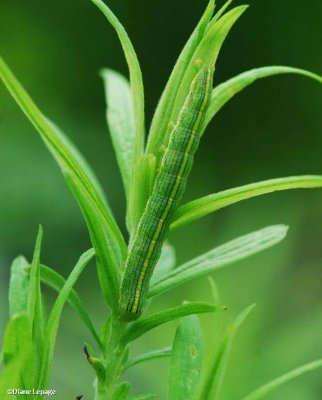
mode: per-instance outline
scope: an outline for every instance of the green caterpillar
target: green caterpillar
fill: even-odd
[[[213,68],[205,66],[199,71],[192,82],[189,93],[179,114],[177,122],[171,132],[168,145],[163,156],[159,172],[156,178],[153,189],[137,228],[125,265],[120,293],[119,314],[123,320],[136,320],[141,314],[147,294],[150,279],[160,254],[162,246],[167,236],[172,216],[180,202],[186,187],[186,183],[193,164],[194,155],[198,147],[200,139],[200,134],[206,111],[210,102],[213,76]]]

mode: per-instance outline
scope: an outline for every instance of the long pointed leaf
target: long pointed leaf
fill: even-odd
[[[47,387],[49,378],[56,339],[59,321],[65,303],[68,298],[73,287],[82,272],[86,266],[95,255],[94,249],[91,249],[84,253],[83,253],[70,275],[66,281],[55,302],[51,312],[46,326],[45,335],[46,340],[45,343],[42,374],[39,385],[39,388]]]
[[[212,20],[214,22],[220,19],[221,17],[225,12],[231,4],[233,0],[227,0],[219,10],[217,11]],[[208,27],[208,31],[209,29],[211,27]]]
[[[236,261],[241,260],[279,243],[286,235],[288,227],[284,225],[277,225],[265,228],[240,237],[216,248],[176,268],[166,276],[151,286],[149,293],[149,297],[156,296],[185,283],[195,278],[202,276],[207,275],[217,269],[228,265]]]
[[[95,207],[91,207],[91,200],[78,182],[73,176],[66,173],[65,177],[68,184],[75,195],[82,211],[84,218],[86,221],[92,243],[96,253],[98,275],[101,288],[104,298],[113,311],[117,310],[120,270],[121,262],[115,259],[113,250],[113,246],[107,235],[106,231],[101,223],[100,214],[96,211]]]
[[[75,156],[75,148],[68,145],[68,141],[62,138],[62,134],[56,130],[52,123],[47,120],[9,69],[0,57],[0,76],[7,88],[22,110],[37,130],[60,166],[67,181],[71,176],[75,182],[75,185],[70,185],[76,198],[82,205],[88,209],[92,209],[96,216],[96,224],[100,224],[108,242],[108,248],[105,249],[105,253],[111,252],[109,259],[111,272],[107,287],[111,293],[115,293],[118,289],[116,284],[117,278],[116,274],[123,259],[126,255],[127,249],[124,239],[97,186],[92,182],[87,170],[83,168],[83,163],[79,162],[79,157]],[[82,192],[82,200],[79,199],[80,191]],[[95,230],[91,235],[95,235]]]
[[[144,94],[141,69],[133,46],[126,31],[123,26],[107,5],[100,0],[91,0],[91,2],[97,6],[104,15],[115,30],[118,36],[122,46],[126,59],[129,68],[131,88],[136,130],[135,160],[141,155],[144,149]]]
[[[156,327],[163,324],[182,317],[193,314],[213,312],[216,310],[216,307],[211,304],[202,302],[195,302],[193,303],[188,303],[151,315],[143,318],[131,324],[123,336],[122,341],[126,342],[130,342],[134,340]]]
[[[180,84],[196,49],[203,37],[205,31],[214,11],[214,0],[210,0],[207,7],[198,24],[182,51],[176,63],[165,88],[158,105],[152,121],[147,147],[147,153],[154,153],[157,157],[164,139],[164,135],[168,128],[168,125],[170,121],[173,107]]]
[[[148,353],[142,354],[136,357],[129,360],[124,367],[123,371],[124,371],[138,364],[153,360],[167,357],[171,357],[172,349],[171,345],[170,347],[165,348],[160,350],[152,351]]]
[[[36,242],[32,263],[31,262],[30,276],[28,292],[27,311],[28,317],[31,324],[33,343],[33,362],[34,386],[36,386],[41,372],[41,368],[44,344],[44,321],[43,304],[41,292],[40,277],[40,256],[43,233],[41,225],[39,229]]]
[[[202,67],[204,65],[215,65],[222,46],[229,32],[236,22],[246,10],[248,6],[243,5],[234,8],[225,14],[218,20],[215,18],[210,22],[208,27],[207,32],[197,48],[182,80],[173,108],[170,121],[171,122],[175,123],[189,90],[191,83],[196,72],[196,66]],[[168,138],[167,136],[162,145],[166,146]],[[168,136],[170,129],[168,129],[167,135]]]
[[[305,175],[303,176],[297,176],[273,179],[263,181],[242,186],[212,194],[192,201],[180,207],[175,214],[171,225],[171,229],[175,229],[183,226],[193,221],[201,218],[217,210],[246,199],[273,192],[291,189],[308,188],[315,188],[322,187],[322,176]]]
[[[217,400],[222,384],[227,367],[232,345],[237,332],[247,317],[253,309],[255,305],[251,305],[240,314],[237,316],[232,325],[229,326],[223,341],[213,357],[212,356],[207,367],[205,377],[202,383],[198,398],[198,400]]]
[[[77,148],[59,127],[51,120],[47,118],[48,122],[59,139],[66,147],[70,153],[71,156],[76,162],[78,164],[89,182],[89,187],[92,186],[93,192],[93,199],[96,195],[102,205],[102,209],[105,208],[111,213],[111,210],[102,187],[99,181],[92,168],[84,157]]]
[[[117,72],[109,69],[103,69],[100,74],[104,81],[107,107],[106,114],[108,125],[121,174],[126,196],[128,200],[133,170],[133,166],[135,147],[135,131],[133,105],[130,86],[126,78]]]
[[[85,306],[75,289],[72,289],[68,297],[67,301],[74,309],[78,314],[89,330],[92,334],[98,345],[101,346],[101,344],[98,333],[97,333]],[[42,282],[56,291],[60,293],[66,283],[66,279],[54,270],[44,265],[41,265],[40,273],[40,277]]]
[[[302,75],[322,83],[322,77],[318,75],[303,69],[296,68],[285,66],[270,66],[253,69],[240,74],[215,87],[212,94],[212,101],[205,118],[204,127],[205,128],[211,120],[228,101],[238,93],[259,79],[281,74],[295,74]]]
[[[28,296],[27,309],[30,320],[33,324],[38,323],[37,319],[41,317],[42,313],[40,312],[41,308],[41,301],[40,278],[40,258],[41,246],[43,234],[42,228],[40,225],[39,229],[36,242],[33,258],[31,265],[30,281],[29,283]]]
[[[310,372],[318,368],[322,367],[322,358],[312,362],[304,365],[285,374],[264,385],[256,390],[254,392],[243,398],[243,400],[259,400],[265,397],[273,391],[277,389],[281,386],[289,382],[294,379],[295,379],[308,372]]]
[[[228,34],[235,23],[246,10],[249,6],[238,6],[226,13],[218,20],[215,18],[208,23],[207,31],[195,50],[181,82],[173,105],[170,119],[167,124],[166,130],[162,132],[163,139],[161,148],[158,149],[160,153],[158,157],[156,153],[157,159],[160,159],[163,149],[167,147],[168,141],[172,126],[176,122],[185,99],[188,94],[191,83],[196,73],[196,68],[200,68],[205,65],[215,65],[220,50]]]
[[[129,203],[127,209],[127,221],[128,230],[132,236],[134,234],[144,210],[149,197],[152,191],[156,169],[156,157],[152,154],[147,154],[138,159],[134,166],[132,185],[130,193]]]
[[[99,278],[103,295],[107,303],[113,310],[116,308],[117,300],[120,268],[118,267],[123,263],[117,247],[117,243],[109,237],[108,231],[104,222],[104,218],[93,199],[75,176],[67,170],[63,169],[64,176],[81,209],[87,225],[93,246],[96,250]],[[94,189],[102,202],[102,206],[105,207],[106,211],[110,212],[109,206],[106,200],[101,186],[91,168],[83,157],[75,147],[57,126],[50,121],[50,123],[61,141],[65,144],[90,181]]]
[[[195,400],[201,373],[203,358],[203,341],[200,323],[198,317],[194,315],[192,315],[182,319],[179,324],[176,333],[173,346],[170,369],[169,377],[168,400]]]
[[[110,235],[126,254],[126,246],[123,238],[113,218],[102,199],[84,170],[67,145],[66,141],[61,139],[61,132],[58,134],[51,123],[47,120],[1,58],[0,59],[0,76],[9,91],[17,103],[28,118],[38,131],[48,147],[55,157],[60,166],[74,175],[86,191],[96,205],[106,223],[106,228]]]

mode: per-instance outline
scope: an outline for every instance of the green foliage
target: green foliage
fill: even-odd
[[[81,319],[87,327],[96,341],[99,346],[101,346],[101,344],[98,333],[97,333],[86,308],[83,302],[79,296],[75,289],[72,289],[67,299],[68,302],[74,309],[78,314]],[[41,265],[40,274],[40,278],[42,282],[56,291],[60,293],[67,281],[58,273],[54,270],[46,266]]]
[[[117,387],[114,393],[113,398],[116,400],[124,400],[128,399],[128,395],[130,390],[130,386],[129,383],[125,382],[124,382],[117,386]]]
[[[99,8],[118,34],[129,68],[129,81],[117,72],[107,69],[102,70],[101,75],[104,81],[107,106],[107,121],[123,183],[127,205],[126,222],[129,234],[129,245],[125,240],[114,218],[100,184],[91,168],[80,153],[59,128],[45,117],[2,59],[0,57],[0,77],[18,105],[36,129],[54,157],[82,211],[94,249],[83,254],[67,279],[41,263],[42,228],[40,227],[31,265],[22,255],[15,259],[11,268],[9,295],[9,320],[4,336],[0,360],[6,365],[0,376],[0,398],[7,399],[7,388],[46,388],[49,383],[57,332],[64,304],[69,302],[92,335],[101,354],[96,355],[88,343],[83,350],[96,376],[95,400],[140,400],[156,398],[156,394],[144,394],[131,397],[131,384],[123,381],[122,373],[131,367],[155,359],[171,357],[168,400],[216,400],[221,391],[233,342],[239,328],[253,308],[249,307],[228,325],[213,351],[205,351],[208,360],[203,364],[203,344],[202,333],[197,313],[211,313],[221,309],[217,287],[210,277],[213,304],[200,302],[189,302],[152,314],[145,315],[135,322],[129,323],[120,320],[118,310],[120,283],[124,262],[153,187],[172,130],[176,123],[197,71],[204,66],[215,66],[221,48],[228,34],[247,6],[238,6],[227,12],[230,0],[214,15],[214,1],[210,1],[196,28],[181,53],[170,76],[153,117],[147,143],[145,147],[144,96],[142,75],[136,53],[124,27],[102,0],[90,0]],[[149,294],[150,300],[195,278],[211,274],[221,268],[271,247],[286,238],[287,226],[275,225],[244,235],[177,266],[174,248],[168,242],[164,245],[151,282]],[[322,186],[322,176],[307,175],[267,180],[215,193],[190,202],[180,207],[170,221],[172,230],[236,202],[276,191],[303,188],[317,188]],[[300,74],[321,83],[322,77],[305,70],[291,67],[273,66],[250,70],[216,86],[213,90],[202,132],[217,113],[232,97],[259,79],[280,74]],[[73,288],[82,271],[95,255],[101,289],[110,311],[99,335],[80,296]],[[180,320],[172,346],[129,358],[130,344],[149,331],[168,322]],[[317,360],[282,376],[256,390],[243,400],[258,400],[289,381],[321,366],[321,360]],[[41,282],[59,293],[47,318]],[[25,396],[26,400],[34,400],[34,396]]]
[[[203,341],[201,328],[198,316],[192,315],[181,320],[177,329],[173,345],[169,378],[168,400],[194,400],[196,395],[201,373],[203,358]]]
[[[87,171],[75,156],[74,147],[70,147],[67,141],[62,139],[62,133],[56,131],[54,127],[44,116],[8,68],[0,57],[0,75],[4,83],[20,107],[38,131],[61,168],[64,175],[73,193],[81,207],[88,225],[93,245],[96,250],[101,281],[101,285],[103,293],[108,303],[112,308],[116,308],[118,289],[118,276],[119,270],[118,265],[126,251],[125,242],[107,205],[100,192],[96,189],[95,185],[88,175]],[[102,264],[109,265],[109,268],[103,268]]]
[[[197,47],[204,35],[206,29],[214,11],[214,1],[210,0],[208,6],[199,23],[185,46],[178,59],[170,76],[155,113],[152,122],[147,147],[147,153],[152,153],[159,155],[160,148],[164,140],[163,135],[168,129],[174,104],[178,90],[188,67],[192,60]]]
[[[283,375],[264,385],[247,396],[242,399],[244,400],[258,400],[264,398],[274,390],[294,379],[295,379],[306,373],[322,367],[322,359],[320,359],[307,364],[306,364],[287,373]]]
[[[175,229],[225,207],[250,198],[277,191],[302,188],[317,188],[322,186],[322,176],[295,176],[291,177],[273,179],[255,183],[227,190],[206,196],[196,200],[194,200],[180,207],[175,214],[170,228]]]
[[[159,397],[155,394],[149,393],[147,394],[140,395],[133,397],[131,397],[130,400],[150,400],[158,398]]]
[[[48,384],[54,349],[60,317],[62,312],[63,307],[75,283],[86,266],[93,257],[95,253],[92,249],[84,253],[80,258],[61,290],[54,304],[46,325],[45,334],[46,339],[44,349],[42,375],[41,373],[39,388],[48,386]]]
[[[146,203],[152,190],[156,171],[156,157],[152,154],[146,154],[141,157],[136,163],[133,167],[133,184],[130,197],[128,203],[126,221],[130,233],[132,238],[134,234],[145,208]]]
[[[153,273],[151,281],[151,285],[153,284],[165,276],[172,270],[175,268],[176,264],[176,257],[175,250],[173,246],[166,242],[163,246],[160,257]]]
[[[168,357],[170,357],[172,353],[172,347],[168,347],[163,349],[149,352],[138,356],[128,361],[126,365],[124,367],[124,371],[138,364],[145,363],[145,362],[157,359]]]
[[[120,22],[103,1],[99,0],[91,0],[101,11],[116,31],[123,49],[129,69],[134,114],[136,138],[135,143],[135,148],[134,152],[135,156],[135,160],[140,156],[143,151],[144,141],[144,96],[142,76],[140,66],[135,51],[126,31]]]
[[[9,321],[4,334],[2,351],[3,353],[3,357],[6,367],[0,378],[0,393],[1,399],[8,399],[12,397],[6,392],[10,388],[14,388],[23,385],[22,387],[28,387],[32,384],[33,374],[33,370],[29,364],[32,362],[32,355],[33,347],[30,321],[26,313],[16,315]]]
[[[240,237],[191,260],[175,269],[158,281],[153,284],[150,289],[149,296],[154,297],[187,282],[192,279],[202,276],[207,275],[217,269],[223,267],[257,253],[276,244],[285,238],[288,228],[283,225],[279,225],[265,228],[255,232]]]
[[[135,131],[133,105],[130,86],[127,80],[120,74],[115,71],[103,69],[101,73],[105,86],[107,108],[106,115],[111,137],[121,174],[126,196],[128,197],[130,191],[134,159],[135,139]]]
[[[143,318],[130,324],[123,337],[121,340],[125,342],[130,342],[138,338],[149,331],[158,326],[171,321],[182,317],[188,315],[202,313],[214,312],[217,308],[211,304],[200,302],[196,302],[192,303],[189,303],[178,306]]]
[[[26,269],[29,265],[27,261],[23,256],[18,256],[13,262],[11,268],[10,276],[9,295],[9,315],[11,319],[16,315],[27,311],[27,305],[29,282],[29,275]]]
[[[224,82],[213,89],[211,105],[209,107],[205,122],[205,128],[212,119],[227,102],[244,89],[259,79],[281,74],[298,74],[315,80],[318,82],[322,83],[322,78],[318,75],[302,69],[283,66],[270,66],[250,70],[240,74]]]
[[[242,324],[254,307],[254,304],[244,310],[241,314],[238,315],[231,325],[229,325],[220,345],[211,356],[208,363],[203,380],[200,387],[200,392],[198,396],[198,400],[217,400],[223,381],[224,375],[226,371],[231,348],[236,334]]]
[[[43,307],[41,290],[40,285],[40,255],[43,232],[40,226],[35,247],[33,259],[31,265],[30,278],[27,303],[27,312],[31,326],[33,343],[33,349],[34,361],[33,365],[34,373],[34,387],[37,387],[37,383],[40,379],[42,359],[44,343],[44,336],[45,322],[43,318]]]

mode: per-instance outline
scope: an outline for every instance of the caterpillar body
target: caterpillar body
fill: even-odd
[[[121,285],[119,307],[119,314],[121,318],[128,321],[137,319],[141,314],[147,294],[150,279],[160,254],[162,246],[168,233],[172,215],[178,206],[186,187],[186,182],[192,167],[194,156],[199,144],[201,130],[211,96],[213,68],[206,66],[199,71],[192,82],[189,93],[179,114],[178,119],[171,132],[168,145],[163,156],[159,172],[155,180],[152,192],[138,226],[126,261]]]

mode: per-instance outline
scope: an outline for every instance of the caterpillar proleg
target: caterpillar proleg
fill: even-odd
[[[150,279],[160,254],[162,246],[167,236],[172,216],[180,202],[186,187],[186,183],[192,167],[194,156],[199,144],[201,131],[207,109],[210,101],[211,95],[213,72],[213,68],[206,66],[199,71],[192,82],[189,93],[179,114],[178,119],[171,132],[168,145],[163,156],[159,172],[156,178],[151,195],[147,203],[132,242],[126,262],[120,290],[119,313],[123,320],[133,320],[138,318],[142,312],[148,289]]]

